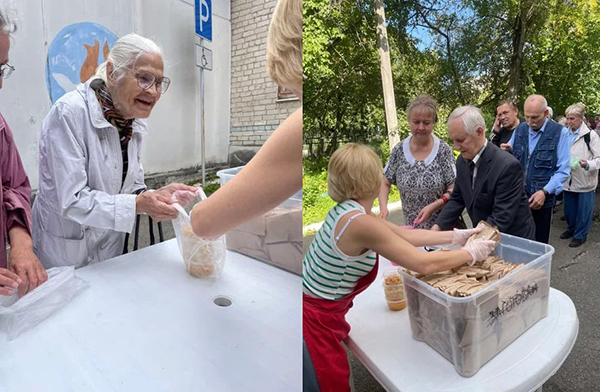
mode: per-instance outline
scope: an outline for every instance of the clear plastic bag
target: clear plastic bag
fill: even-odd
[[[0,296],[0,329],[6,332],[9,340],[13,340],[24,332],[36,326],[68,304],[76,295],[89,286],[89,283],[75,275],[73,266],[66,267],[56,267],[47,270],[48,280],[31,292],[19,298],[17,291],[11,296]]]
[[[223,236],[215,240],[202,239],[194,234],[191,225],[189,211],[199,202],[207,198],[203,190],[199,188],[195,195],[192,198],[190,192],[178,191],[173,194],[173,200],[177,202],[173,205],[179,212],[178,217],[172,221],[179,248],[187,270],[190,275],[199,278],[219,277],[224,267],[226,254],[225,237]]]

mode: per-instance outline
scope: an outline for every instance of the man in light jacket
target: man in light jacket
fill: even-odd
[[[570,136],[572,140],[570,151],[571,170],[570,176],[564,184],[564,211],[567,224],[567,230],[561,234],[560,239],[572,239],[569,244],[570,247],[578,247],[585,243],[592,221],[595,202],[595,191],[598,181],[598,170],[600,166],[600,136],[595,132],[590,131],[585,122],[585,106],[579,102],[568,107],[565,113]]]

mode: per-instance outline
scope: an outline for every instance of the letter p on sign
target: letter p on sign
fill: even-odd
[[[195,0],[195,33],[202,38],[212,42],[212,4],[211,0]]]

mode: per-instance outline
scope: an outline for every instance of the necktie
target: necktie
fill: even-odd
[[[472,189],[474,188],[474,183],[473,178],[474,174],[474,170],[476,166],[474,162],[472,160],[469,164],[469,167],[470,177]]]

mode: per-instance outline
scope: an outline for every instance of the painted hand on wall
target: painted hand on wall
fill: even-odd
[[[99,54],[99,42],[95,38],[94,43],[94,47],[87,44],[83,44],[87,52],[87,56],[81,68],[80,73],[80,79],[81,83],[85,83],[88,79],[94,75],[99,64],[98,62]],[[103,48],[104,59],[107,59],[110,49],[107,42],[105,41]]]
[[[87,56],[80,70],[80,79],[81,83],[85,83],[95,72],[98,65],[99,49],[99,42],[95,38],[93,47],[87,44],[83,44],[87,52]]]

